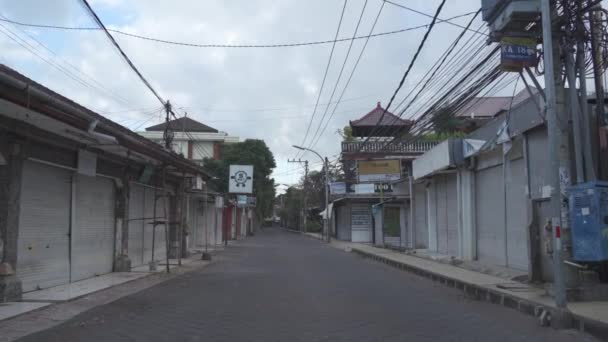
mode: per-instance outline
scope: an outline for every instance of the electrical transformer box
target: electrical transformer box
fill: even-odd
[[[579,262],[600,262],[608,260],[608,182],[598,182],[589,182],[576,185],[569,188],[569,197],[573,259]]]

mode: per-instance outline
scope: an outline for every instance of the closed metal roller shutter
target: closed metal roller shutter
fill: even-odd
[[[204,244],[204,214],[202,208],[202,199],[197,199],[191,202],[191,213],[193,225],[192,229],[194,234],[193,235],[193,248],[200,249]]]
[[[517,269],[527,271],[529,266],[528,246],[527,209],[525,162],[523,158],[511,162],[507,169],[506,186],[507,204],[507,250],[508,266]]]
[[[222,242],[222,237],[223,217],[223,209],[215,208],[215,213],[217,216],[217,220],[215,228],[215,232],[216,244],[221,244]]]
[[[129,231],[128,254],[133,266],[139,266],[144,264],[144,228],[145,220],[143,220],[145,214],[144,209],[145,188],[140,185],[132,183],[130,186],[129,201]]]
[[[458,255],[458,216],[457,189],[457,174],[449,174],[445,176],[447,181],[446,183],[447,215],[447,252],[449,255],[456,256]]]
[[[371,210],[369,205],[365,204],[353,204],[351,208],[351,216],[352,238],[352,242],[372,242],[372,233],[371,214]]]
[[[437,225],[438,253],[448,254],[448,207],[447,200],[448,196],[445,176],[437,176],[436,179],[436,195]]]
[[[202,209],[203,214],[201,222],[205,222],[202,226],[201,230],[203,237],[203,245],[207,244],[212,245],[215,240],[215,216],[214,210],[213,203],[208,202],[204,208],[204,213]]]
[[[426,186],[423,182],[419,184],[414,184],[414,209],[415,241],[414,248],[428,248],[428,236],[427,211]]]
[[[502,165],[499,165],[485,169],[476,172],[476,209],[477,241],[478,257],[479,261],[490,264],[506,266],[505,253],[504,216],[504,206]]]
[[[188,209],[187,213],[186,222],[188,229],[188,234],[187,238],[188,242],[188,249],[192,250],[196,249],[198,245],[200,245],[201,234],[200,229],[200,220],[198,219],[199,213],[198,207],[199,199],[192,197],[188,202]]]
[[[350,241],[351,237],[350,216],[349,207],[345,205],[336,208],[336,215],[337,239],[345,241]]]
[[[40,164],[30,161],[26,161],[23,170],[18,251],[17,270],[24,292],[68,283],[70,278],[69,251],[71,185],[71,172],[62,169]]]
[[[112,272],[114,248],[114,229],[115,225],[114,208],[115,204],[114,185],[112,180],[103,178],[79,175],[75,177],[76,187],[75,195],[74,226],[72,230],[71,281],[77,281],[98,275]]]

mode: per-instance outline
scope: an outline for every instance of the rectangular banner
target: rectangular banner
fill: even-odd
[[[347,191],[345,182],[334,182],[330,183],[330,194],[334,195],[339,194],[346,194]]]
[[[401,179],[401,164],[400,160],[373,160],[371,161],[358,161],[357,164],[358,181],[361,183],[372,182],[378,182],[395,181]]]

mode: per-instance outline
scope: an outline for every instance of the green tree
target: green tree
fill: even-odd
[[[300,212],[303,207],[303,202],[304,194],[302,190],[296,187],[292,186],[287,189],[284,195],[284,206],[280,214],[281,219],[289,228],[296,229],[300,229]]]
[[[431,119],[434,129],[436,134],[450,135],[454,134],[458,132],[462,129],[462,121],[458,118],[454,116],[451,107],[446,107],[440,109],[434,113]]]
[[[257,201],[255,213],[259,221],[271,216],[272,212],[275,194],[274,179],[270,178],[272,171],[276,166],[274,156],[263,140],[253,139],[248,139],[242,142],[224,145],[221,152],[222,160],[204,159],[204,166],[214,175],[219,178],[214,183],[216,190],[223,192],[228,192],[229,166],[234,164],[241,165],[253,165],[254,169],[253,184],[253,193],[256,197]]]
[[[349,126],[345,126],[342,130],[338,129],[338,133],[342,138],[344,143],[345,142],[352,142],[356,141],[356,139],[353,135],[352,132],[352,128]]]

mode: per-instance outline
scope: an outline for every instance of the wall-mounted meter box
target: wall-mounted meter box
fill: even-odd
[[[579,184],[568,189],[569,193],[571,229],[573,252],[573,257],[575,261],[582,262],[600,262],[608,260],[608,182],[603,182],[598,181]]]

